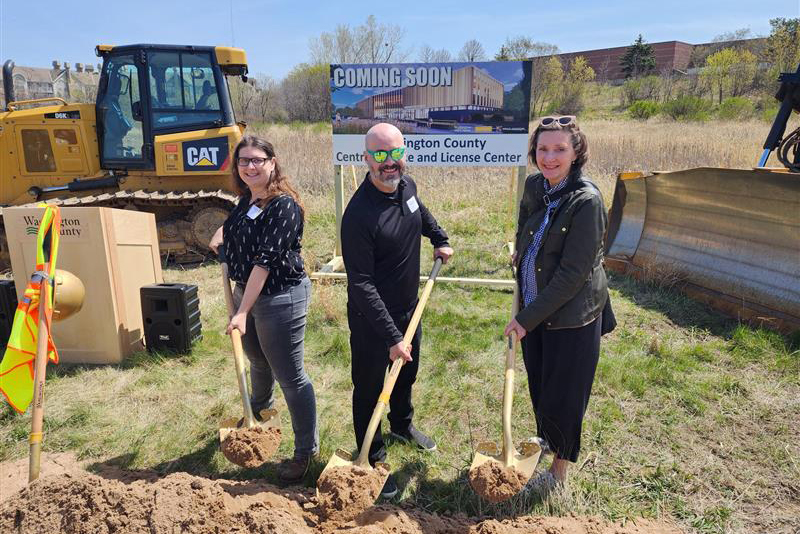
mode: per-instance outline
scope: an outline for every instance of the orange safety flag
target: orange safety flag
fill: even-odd
[[[34,362],[37,347],[39,312],[40,302],[44,301],[48,340],[47,358],[54,363],[58,363],[58,355],[50,333],[54,299],[54,279],[61,220],[58,206],[47,206],[38,229],[35,270],[17,307],[11,332],[6,350],[0,366],[0,390],[12,407],[19,413],[24,413],[32,401],[34,389]],[[44,299],[40,297],[44,288]]]

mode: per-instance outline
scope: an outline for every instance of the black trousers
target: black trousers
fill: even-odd
[[[350,343],[352,359],[351,374],[353,385],[353,418],[356,442],[360,451],[369,422],[381,392],[387,367],[392,363],[389,358],[389,350],[385,343],[371,327],[361,313],[348,306],[348,319],[350,331]],[[419,359],[422,331],[420,323],[412,340],[412,361],[404,364],[399,374],[390,398],[388,419],[392,430],[402,432],[410,426],[414,411],[412,403],[412,386],[415,382],[419,365]],[[384,461],[387,455],[379,424],[370,448],[369,455],[370,462]],[[393,320],[401,332],[405,333],[414,309],[399,316],[393,316]]]
[[[529,388],[536,419],[538,435],[548,442],[559,458],[576,462],[580,451],[582,423],[589,399],[599,356],[602,319],[598,318],[584,327],[552,330],[547,330],[542,324],[529,333],[521,340],[524,361],[528,377]]]

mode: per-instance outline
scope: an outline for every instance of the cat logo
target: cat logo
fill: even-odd
[[[191,147],[187,149],[187,161],[190,166],[213,166],[217,165],[217,154],[219,149],[217,147],[199,148]]]
[[[209,171],[224,170],[228,165],[228,142],[227,137],[218,137],[209,139],[187,142],[183,142],[184,154],[184,171]]]

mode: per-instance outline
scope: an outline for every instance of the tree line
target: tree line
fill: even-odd
[[[423,43],[416,51],[405,46],[406,30],[399,25],[381,23],[372,14],[360,25],[339,24],[330,32],[324,32],[309,41],[309,61],[298,65],[281,81],[262,74],[245,81],[230,79],[232,101],[238,117],[248,121],[284,122],[289,121],[329,121],[331,114],[329,87],[329,63],[374,63],[532,60],[534,69],[531,103],[531,116],[552,113],[577,114],[583,112],[588,92],[602,91],[602,84],[594,82],[598,75],[581,56],[566,62],[559,57],[559,47],[527,36],[509,37],[492,56],[477,39],[469,39],[456,51],[435,48]],[[687,105],[698,116],[708,113],[712,107],[728,109],[730,115],[752,112],[758,103],[769,100],[756,95],[772,96],[778,73],[795,71],[800,61],[800,19],[771,19],[771,33],[764,39],[753,40],[749,29],[734,30],[715,37],[710,45],[694,47],[687,72],[657,72],[653,49],[640,34],[631,45],[619,62],[626,77],[621,89],[619,106],[635,118],[646,118],[660,112],[681,119]]]

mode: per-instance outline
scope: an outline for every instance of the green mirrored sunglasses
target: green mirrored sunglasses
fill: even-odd
[[[399,147],[388,151],[384,150],[380,150],[374,151],[367,150],[367,151],[377,163],[382,163],[386,161],[388,156],[395,161],[399,161],[404,157],[405,147]]]

